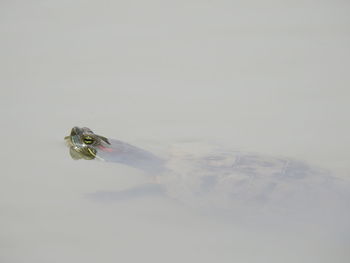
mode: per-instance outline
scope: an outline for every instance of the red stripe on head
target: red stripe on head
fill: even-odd
[[[102,146],[98,146],[99,149],[106,152],[113,152],[114,150],[114,149]]]

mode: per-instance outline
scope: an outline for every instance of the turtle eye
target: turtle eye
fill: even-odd
[[[90,136],[86,136],[83,138],[83,142],[88,145],[92,145],[90,144],[94,143],[94,139]]]

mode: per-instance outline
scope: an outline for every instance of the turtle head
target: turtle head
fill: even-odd
[[[70,135],[66,136],[65,139],[67,144],[70,148],[70,154],[72,158],[76,160],[80,159],[84,159],[89,160],[94,159],[96,156],[98,147],[101,147],[106,144],[110,144],[107,138],[99,135],[94,134],[89,128],[83,127],[84,128],[77,127],[73,127],[71,131]]]

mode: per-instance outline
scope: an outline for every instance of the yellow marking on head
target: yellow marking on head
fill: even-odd
[[[87,148],[88,152],[94,157],[96,157],[96,153],[92,150],[93,149]]]
[[[94,143],[94,139],[90,136],[86,136],[83,138],[83,142],[88,145],[89,145],[93,143]]]

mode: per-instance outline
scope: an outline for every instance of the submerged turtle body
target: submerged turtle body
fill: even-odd
[[[107,161],[125,164],[142,170],[149,174],[156,176],[158,185],[169,196],[184,203],[197,207],[230,211],[236,214],[244,212],[250,213],[260,211],[270,213],[274,211],[291,214],[309,214],[318,215],[323,213],[334,214],[334,210],[344,212],[343,208],[350,204],[350,195],[348,183],[330,175],[327,171],[310,166],[303,162],[290,159],[272,157],[237,151],[224,151],[220,148],[211,147],[207,145],[190,143],[177,145],[170,150],[166,157],[162,159],[144,150],[126,143],[96,135],[89,128],[80,128],[74,127],[71,135],[66,137],[73,158],[77,160],[75,152],[83,159],[92,159],[91,156]],[[97,192],[95,196],[114,199],[136,196],[155,190],[147,186],[120,192]],[[94,141],[88,140],[88,145],[83,141],[87,137]],[[345,208],[345,214],[349,214]],[[78,135],[78,139],[73,137]]]
[[[166,187],[168,193],[177,199],[196,206],[228,209],[240,207],[246,209],[275,209],[279,207],[285,209],[313,209],[317,206],[312,206],[315,201],[325,200],[329,202],[343,199],[346,192],[342,188],[343,181],[331,176],[328,171],[312,167],[301,161],[274,157],[238,151],[224,151],[215,147],[201,146],[197,144],[185,143],[171,151],[167,165],[168,171],[165,176],[158,176],[159,182]],[[198,147],[201,151],[195,151]]]

